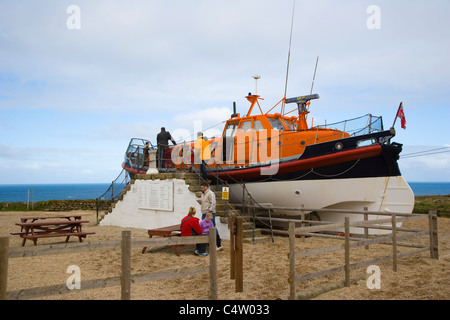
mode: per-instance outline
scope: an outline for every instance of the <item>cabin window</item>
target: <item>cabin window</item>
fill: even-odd
[[[255,120],[254,123],[254,131],[263,131],[264,129],[264,127],[260,120]]]
[[[232,124],[228,124],[227,128],[226,126],[225,135],[227,137],[234,137],[237,125],[237,123],[230,123]]]
[[[297,127],[297,122],[295,120],[292,120],[289,122],[289,126],[288,127],[290,131],[296,131]]]
[[[357,141],[356,146],[357,147],[363,147],[372,145],[377,143],[377,140],[375,138],[371,138],[369,139],[361,140]]]
[[[271,119],[269,118],[268,120],[272,127],[274,129],[278,131],[280,131],[284,130],[284,127],[279,119]]]
[[[243,132],[246,132],[251,131],[252,127],[252,122],[251,120],[249,121],[244,121],[242,124],[241,128]]]

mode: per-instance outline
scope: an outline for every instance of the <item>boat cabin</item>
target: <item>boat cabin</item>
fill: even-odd
[[[286,161],[299,157],[307,145],[349,137],[347,133],[334,129],[317,127],[309,129],[306,123],[306,116],[309,112],[307,108],[310,100],[319,98],[318,94],[287,99],[283,99],[267,112],[263,112],[258,100],[263,100],[259,96],[249,94],[246,98],[251,104],[246,116],[241,116],[235,112],[225,125],[221,137],[210,140],[211,157],[208,161],[208,167],[220,166],[225,167],[243,167],[267,164],[272,161]],[[296,102],[298,108],[286,113],[270,113],[281,101],[283,105]],[[172,149],[182,157],[184,152],[181,145]],[[251,115],[255,106],[259,108],[260,114]],[[298,109],[298,116],[288,116],[288,114]],[[194,149],[194,142],[191,142],[189,147]]]

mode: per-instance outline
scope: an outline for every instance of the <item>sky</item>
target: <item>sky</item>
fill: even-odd
[[[0,184],[77,183],[110,183],[120,172],[125,150],[132,137],[146,138],[154,142],[161,127],[165,126],[177,141],[190,140],[200,128],[211,135],[222,131],[225,120],[231,115],[234,100],[240,113],[247,112],[249,105],[244,96],[255,91],[254,75],[259,75],[257,93],[263,98],[262,107],[266,112],[284,96],[293,0],[228,0],[62,1],[0,0]],[[337,1],[325,0],[305,1],[295,0],[287,97],[309,94],[317,56],[319,60],[313,91],[321,97],[311,103],[309,119],[314,118],[314,124],[335,122],[371,113],[383,117],[385,129],[392,125],[399,103],[403,102],[406,119],[406,130],[400,128],[400,120],[395,125],[397,134],[393,141],[403,144],[403,155],[438,149],[443,153],[399,159],[400,170],[407,181],[427,181],[450,182],[450,36],[450,2],[446,0],[418,1],[414,0],[376,1],[353,0]]]

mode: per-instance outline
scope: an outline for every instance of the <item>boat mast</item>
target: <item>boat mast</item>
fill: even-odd
[[[284,113],[285,104],[287,89],[288,77],[290,60],[290,56],[292,39],[293,26],[295,9],[295,0],[294,0],[293,5],[292,15],[291,22],[290,36],[288,53],[287,66],[286,74],[285,87],[284,97],[283,100],[284,100],[281,108],[281,115],[285,114]]]

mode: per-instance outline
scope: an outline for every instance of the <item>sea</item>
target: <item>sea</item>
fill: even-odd
[[[110,184],[100,183],[94,184],[89,184],[4,184],[0,184],[0,202],[35,202],[53,200],[70,200],[77,199],[82,200],[99,198],[109,188]],[[450,182],[408,182],[416,196],[431,195],[450,195]]]
[[[109,187],[111,183],[91,183],[87,184],[0,184],[0,202],[35,202],[53,200],[79,200],[96,199],[103,195]]]

